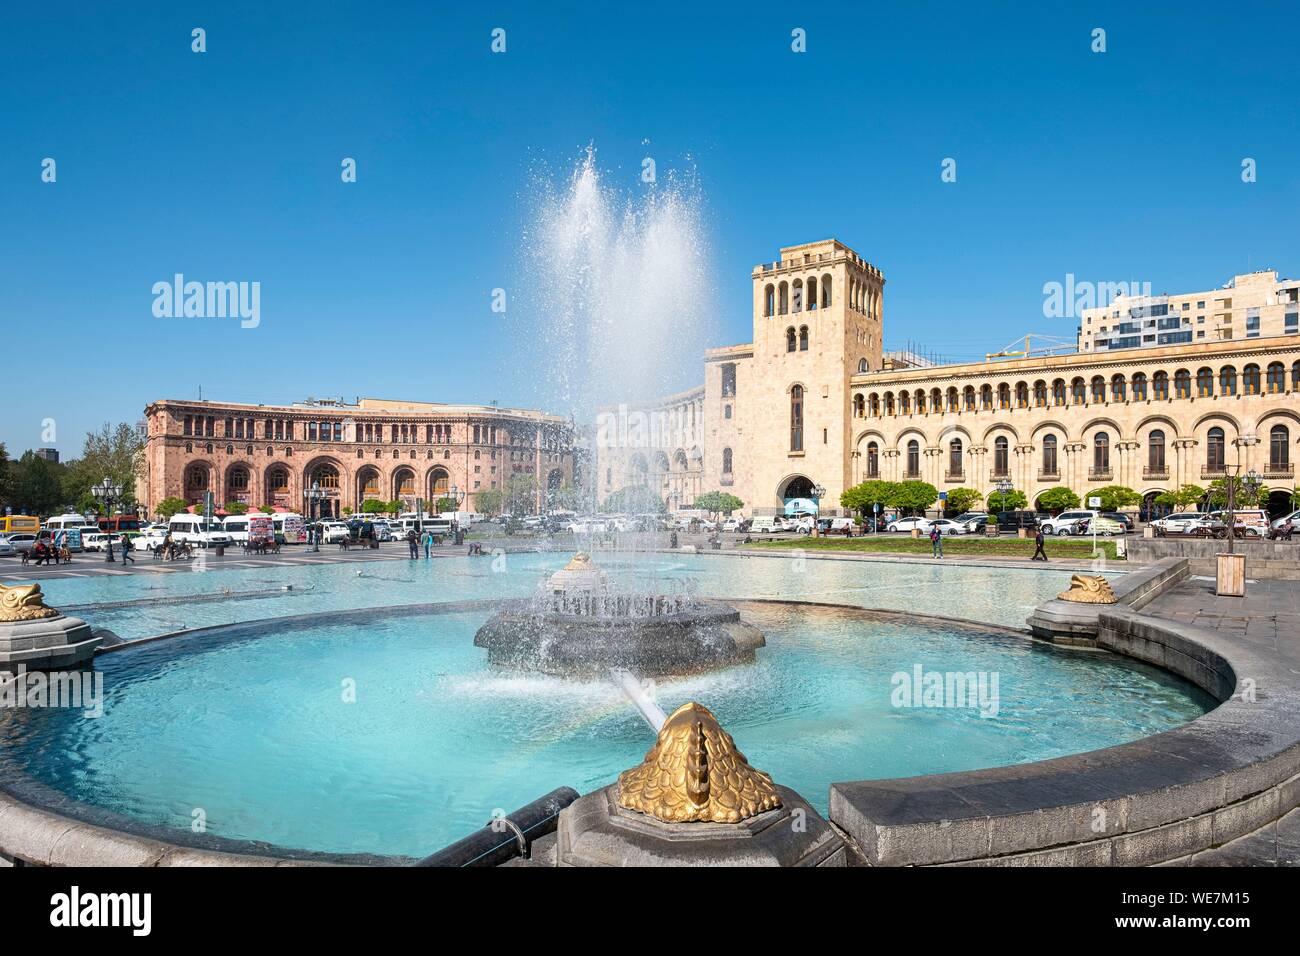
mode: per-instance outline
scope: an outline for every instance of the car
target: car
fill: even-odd
[[[376,536],[379,541],[384,542],[388,542],[394,540],[394,534],[391,525],[385,520],[380,519],[373,522]]]
[[[1121,512],[1102,512],[1100,517],[1123,524],[1126,532],[1130,532],[1134,530],[1134,524],[1131,515]]]
[[[1080,533],[1084,523],[1098,516],[1099,512],[1092,510],[1067,510],[1054,517],[1041,521],[1039,526],[1045,535],[1055,535],[1062,536]]]
[[[10,546],[14,550],[10,553],[17,553],[30,552],[35,546],[38,539],[37,535],[28,533],[12,533],[4,536],[4,539]]]
[[[351,538],[350,531],[346,523],[333,521],[321,522],[321,541],[326,544],[342,542]]]
[[[1187,533],[1204,522],[1207,516],[1200,512],[1176,512],[1155,520],[1150,523],[1152,527],[1164,533],[1171,533],[1178,534]]]
[[[167,531],[165,527],[155,526],[133,539],[132,544],[134,549],[145,551],[153,551],[161,546],[166,537]]]
[[[976,512],[972,511],[962,513],[951,519],[961,525],[965,528],[966,533],[979,533],[985,530],[989,522],[989,515],[984,512]]]
[[[782,516],[758,516],[751,519],[750,532],[759,534],[787,532],[791,528]]]
[[[1233,524],[1234,536],[1242,538],[1262,538],[1268,533],[1269,527],[1266,512],[1258,509],[1235,510]],[[1212,519],[1221,523],[1226,527],[1228,513],[1224,511],[1217,511],[1210,514]]]
[[[939,518],[930,520],[930,526],[925,531],[927,534],[933,527],[938,527],[942,536],[962,535],[968,533],[967,525],[963,522],[959,522],[953,519],[943,518]]]
[[[842,516],[829,519],[825,533],[835,535],[841,535],[845,534],[856,533],[857,529],[857,521],[852,517]]]
[[[570,522],[567,529],[570,533],[577,534],[604,534],[608,529],[607,523],[604,520],[595,518],[580,518],[580,519]]]
[[[737,518],[728,518],[722,522],[721,530],[725,532],[739,532],[741,529],[742,520]]]
[[[908,532],[915,530],[923,534],[928,534],[931,521],[928,518],[916,516],[894,518],[889,523],[886,530],[890,532]]]
[[[1103,514],[1090,519],[1086,519],[1081,526],[1081,533],[1111,536],[1123,535],[1127,533],[1127,526],[1121,521],[1115,520]]]
[[[0,537],[0,556],[11,556],[18,553],[17,549],[8,541],[7,537]]]
[[[1276,519],[1271,522],[1271,527],[1275,530],[1281,527],[1289,521],[1294,525],[1300,525],[1300,510],[1297,510]]]

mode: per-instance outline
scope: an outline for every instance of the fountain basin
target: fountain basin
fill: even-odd
[[[528,600],[513,602],[490,618],[475,634],[474,645],[487,649],[489,665],[536,671],[557,676],[600,676],[615,668],[630,670],[642,677],[683,675],[753,661],[756,648],[766,645],[762,631],[741,619],[739,610],[717,601],[695,600],[679,608],[650,614],[602,613],[602,607],[567,601],[547,608]]]

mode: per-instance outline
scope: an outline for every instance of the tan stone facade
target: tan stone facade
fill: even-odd
[[[837,513],[841,491],[868,478],[926,480],[942,490],[968,486],[987,496],[1005,477],[1033,503],[1045,489],[1063,484],[1084,498],[1090,489],[1120,483],[1149,496],[1187,484],[1206,484],[1240,462],[1242,473],[1254,468],[1280,497],[1294,488],[1294,461],[1300,436],[1300,335],[1286,334],[1143,348],[914,368],[885,368],[882,351],[884,275],[843,244],[830,240],[781,249],[781,260],[753,269],[753,342],[705,352],[703,388],[687,393],[702,406],[703,429],[689,436],[657,435],[659,462],[702,461],[698,491],[726,490],[743,499],[746,513],[772,514],[816,485],[825,488],[821,513]],[[598,428],[597,459],[600,498],[640,479],[639,457],[652,462],[633,434]],[[676,397],[639,409],[649,419],[675,406]],[[643,483],[667,488],[653,469]],[[690,506],[690,496],[678,496],[669,506]]]
[[[326,513],[340,516],[346,508],[357,512],[366,499],[434,502],[455,487],[469,496],[462,498],[461,509],[475,510],[474,495],[483,490],[502,488],[512,475],[531,475],[538,482],[537,508],[542,509],[545,489],[566,486],[574,480],[573,433],[568,421],[534,411],[470,405],[446,405],[361,398],[355,405],[333,402],[278,406],[171,400],[157,401],[146,407],[147,441],[142,464],[143,498],[151,512],[163,498],[178,497],[195,504],[211,489],[218,505],[230,502],[304,510],[304,492],[315,481],[327,492]]]

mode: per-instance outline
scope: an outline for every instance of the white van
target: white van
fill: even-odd
[[[40,537],[53,541],[58,540],[59,532],[77,531],[77,535],[65,535],[63,541],[70,551],[77,552],[83,550],[82,540],[85,535],[98,534],[101,530],[96,522],[88,519],[83,515],[68,513],[48,519],[42,523]]]
[[[246,544],[248,540],[249,514],[227,516],[222,523],[222,528],[230,537],[232,543],[242,545]]]
[[[222,522],[217,518],[207,522],[202,515],[192,514],[176,514],[169,520],[168,530],[174,542],[181,543],[187,542],[198,547],[221,546],[228,546],[232,544],[231,536],[223,528]]]
[[[786,520],[780,516],[757,516],[752,519],[749,530],[751,534],[758,533],[777,533],[789,530]]]
[[[296,513],[283,512],[272,514],[272,521],[273,531],[277,541],[286,544],[298,544],[305,543],[307,536],[303,516]]]
[[[401,514],[395,533],[399,538],[405,538],[408,533],[413,530],[417,535],[422,535],[425,530],[429,531],[435,535],[450,536],[453,532],[453,522],[449,514],[445,515],[426,515],[422,518],[412,513]]]

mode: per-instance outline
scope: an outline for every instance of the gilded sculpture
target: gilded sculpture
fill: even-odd
[[[58,616],[60,612],[53,608],[46,607],[39,583],[32,583],[23,585],[7,586],[0,584],[0,622],[16,622],[40,619]]]
[[[645,813],[663,821],[674,823],[697,821],[734,824],[782,805],[770,775],[751,767],[730,736],[706,707],[690,701],[674,711],[663,724],[655,743],[641,765],[623,772],[618,779],[618,802],[621,807]]]
[[[1071,579],[1071,586],[1069,590],[1058,595],[1061,600],[1077,603],[1102,604],[1112,604],[1117,603],[1117,599],[1109,582],[1103,577],[1095,575],[1073,575]]]

